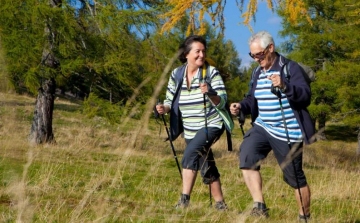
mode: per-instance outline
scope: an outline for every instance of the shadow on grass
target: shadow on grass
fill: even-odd
[[[326,127],[325,134],[327,139],[330,140],[338,140],[348,142],[357,142],[357,138],[358,130],[356,127],[351,127],[347,125],[329,125],[327,126]]]
[[[13,101],[4,101],[0,102],[0,106],[3,107],[10,107],[25,106],[31,106],[35,105],[35,100],[34,103],[25,102],[21,101],[11,100]]]
[[[75,99],[66,97],[62,97],[58,95],[55,96],[57,97],[70,102],[73,104],[69,104],[63,103],[60,101],[55,100],[54,105],[54,109],[59,110],[70,112],[74,112],[80,110],[82,101]],[[3,107],[20,107],[33,106],[35,109],[36,97],[35,99],[34,97],[33,102],[24,101],[12,100],[4,101],[0,101],[0,106]]]
[[[80,105],[74,104],[66,104],[56,103],[55,101],[54,106],[54,110],[59,110],[63,111],[72,112],[79,111],[81,109]]]
[[[82,101],[72,97],[68,97],[60,94],[55,94],[55,97],[58,98],[65,100],[72,103],[73,104],[67,104],[60,102],[56,100],[55,99],[54,105],[54,109],[63,111],[72,112],[79,111],[81,108]]]

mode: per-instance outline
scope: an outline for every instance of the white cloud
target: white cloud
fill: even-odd
[[[281,23],[281,18],[277,16],[273,16],[271,17],[267,20],[267,24],[276,25],[280,25]]]
[[[253,59],[248,56],[246,56],[248,57],[244,56],[240,59],[242,59],[241,64],[242,67],[247,67],[248,69],[253,61]]]

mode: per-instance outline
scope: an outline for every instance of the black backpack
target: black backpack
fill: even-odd
[[[282,74],[283,73],[286,79],[289,81],[291,75],[290,70],[291,63],[292,64],[297,63],[301,69],[303,75],[305,79],[309,85],[316,80],[315,73],[310,67],[301,63],[298,63],[292,60],[288,59],[285,58],[285,62],[281,69],[280,73]],[[251,78],[249,85],[249,89],[248,94],[251,92],[252,84],[253,84],[256,72],[262,67],[258,66],[253,70]]]

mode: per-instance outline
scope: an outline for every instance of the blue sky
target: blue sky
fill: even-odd
[[[248,40],[251,35],[249,28],[240,23],[243,21],[243,20],[234,0],[228,0],[226,4],[224,13],[225,19],[225,38],[232,41],[235,45],[238,52],[239,56],[242,60],[241,66],[247,66],[253,59],[248,55],[249,49],[248,44]],[[269,32],[273,37],[276,45],[279,46],[283,39],[277,34],[281,29],[281,18],[278,17],[276,13],[267,8],[267,3],[259,0],[258,6],[258,10],[256,14],[256,23],[252,23],[252,27],[254,32],[256,32],[264,30]],[[246,9],[246,5],[248,1],[245,1],[244,9]]]

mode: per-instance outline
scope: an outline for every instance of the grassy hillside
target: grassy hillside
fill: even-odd
[[[297,222],[297,209],[293,190],[283,182],[280,169],[271,153],[262,167],[264,182],[265,199],[270,209],[270,219],[260,220],[247,216],[253,204],[249,193],[246,188],[239,169],[237,155],[241,137],[240,129],[236,128],[233,139],[234,151],[228,153],[225,134],[213,147],[220,173],[225,197],[230,211],[219,212],[209,206],[208,187],[204,186],[198,177],[192,196],[191,206],[184,210],[177,210],[173,208],[177,201],[181,190],[181,181],[169,143],[162,140],[167,136],[164,127],[150,117],[150,121],[125,119],[122,125],[110,126],[101,118],[87,119],[81,112],[78,104],[59,99],[55,101],[53,128],[57,144],[52,145],[38,146],[30,145],[26,139],[30,131],[35,98],[0,93],[0,222]],[[357,147],[354,136],[352,141],[352,132],[344,132],[347,128],[341,128],[342,138],[337,131],[337,126],[329,126],[329,136],[331,140],[318,142],[306,148],[304,153],[305,169],[312,192],[312,222],[333,222],[360,223],[360,170],[359,157],[355,156]],[[179,138],[174,144],[180,161],[182,157],[184,142]]]

